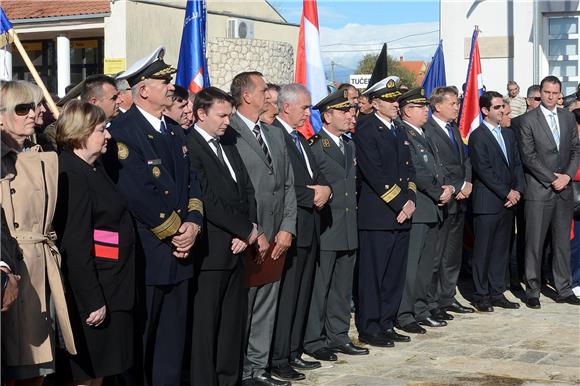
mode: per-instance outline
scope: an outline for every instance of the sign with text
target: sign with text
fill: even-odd
[[[371,77],[371,74],[354,74],[350,75],[349,83],[354,86],[358,89],[366,89],[368,85],[368,83]]]
[[[105,58],[104,63],[104,72],[105,74],[114,75],[122,71],[126,71],[126,59],[124,58]]]

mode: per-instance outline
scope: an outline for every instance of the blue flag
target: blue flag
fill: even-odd
[[[202,89],[210,86],[209,74],[207,70],[206,47],[206,5],[205,0],[188,0],[187,3],[185,16],[177,70],[176,83],[192,92],[197,93]]]
[[[445,67],[443,50],[442,41],[440,41],[439,45],[432,59],[432,61],[423,80],[422,85],[424,89],[426,98],[429,98],[433,90],[437,87],[442,87],[446,86],[446,82]]]
[[[12,39],[8,32],[10,30],[14,28],[3,10],[0,6],[0,48],[2,48],[13,42]]]

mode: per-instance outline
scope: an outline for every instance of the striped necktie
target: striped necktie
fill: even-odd
[[[272,165],[272,160],[267,147],[261,135],[261,129],[260,127],[257,123],[252,130],[254,134],[266,157],[267,164],[270,166]]]

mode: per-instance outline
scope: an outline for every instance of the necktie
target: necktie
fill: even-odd
[[[453,129],[450,123],[447,123],[445,127],[448,133],[452,147],[456,155],[459,157],[459,146],[454,136]]]
[[[502,135],[501,134],[501,127],[497,126],[499,127],[494,128],[493,131],[495,137],[503,153],[506,160],[509,164],[509,159],[508,159],[506,146]]]
[[[559,150],[560,140],[560,134],[559,129],[557,123],[557,113],[553,112],[549,114],[550,122],[550,126],[552,134],[558,150]]]
[[[163,134],[167,134],[169,132],[164,121],[162,119],[161,121],[160,128],[160,132]]]
[[[216,153],[219,160],[223,166],[226,166],[222,148],[219,142],[219,139],[215,138],[214,138],[209,141],[214,145],[214,146],[216,149]]]
[[[305,158],[298,134],[296,130],[292,130],[290,134],[293,139],[293,141],[300,155],[303,159]]]
[[[339,139],[339,148],[343,155],[345,154],[345,151],[344,142],[341,136]]]
[[[253,132],[266,157],[267,164],[271,167],[272,161],[268,149],[261,135],[260,125],[256,124],[253,129]]]

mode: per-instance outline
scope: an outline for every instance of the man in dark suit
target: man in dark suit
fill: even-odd
[[[127,80],[133,89],[134,107],[115,119],[109,129],[113,139],[112,147],[116,152],[108,151],[117,160],[107,159],[110,175],[126,198],[135,221],[143,258],[135,260],[143,262],[145,289],[144,299],[145,305],[141,318],[145,321],[143,335],[143,367],[145,378],[142,384],[149,385],[169,384],[174,385],[180,384],[188,316],[189,283],[193,275],[193,261],[189,258],[189,252],[200,232],[203,221],[203,209],[200,187],[196,172],[191,168],[182,128],[166,124],[161,111],[172,103],[172,93],[171,76],[176,70],[163,62],[164,47],[160,47],[148,57],[141,59],[119,77]]]
[[[259,121],[259,117],[266,109],[267,84],[260,72],[245,72],[237,75],[232,81],[231,94],[235,101],[237,111],[230,120],[232,130],[228,130],[228,139],[234,142],[254,186],[259,230],[263,232],[258,239],[259,262],[264,265],[263,259],[267,258],[275,260],[283,258],[296,232],[296,196],[294,188],[294,177],[283,133],[278,129]],[[267,370],[269,364],[270,352],[277,308],[280,278],[273,278],[271,282],[249,288],[248,293],[248,315],[247,338],[242,379],[242,385],[266,385],[283,386],[291,383],[273,378]],[[275,243],[271,249],[269,243]]]
[[[500,126],[504,113],[504,101],[502,95],[494,91],[487,91],[478,99],[484,122],[470,134],[469,143],[474,185],[472,200],[474,219],[473,218],[475,236],[472,263],[472,272],[475,290],[474,295],[474,305],[479,312],[493,312],[493,306],[512,309],[519,308],[519,304],[508,300],[504,295],[506,288],[506,277],[510,252],[510,242],[513,231],[514,210],[521,198],[524,188],[523,172],[515,136],[513,132]]]
[[[457,91],[454,87],[438,87],[432,93],[430,99],[432,115],[423,127],[426,135],[438,149],[441,161],[444,166],[444,183],[454,187],[454,198],[447,205],[448,216],[443,223],[443,230],[438,242],[433,281],[428,295],[432,316],[438,320],[450,320],[454,317],[446,312],[467,313],[474,312],[473,308],[461,305],[455,298],[456,288],[461,266],[465,213],[467,209],[466,199],[470,196],[472,190],[470,161],[466,153],[458,128],[454,123],[459,111]]]
[[[427,331],[419,324],[423,324],[433,327],[445,326],[447,322],[434,320],[430,313],[427,295],[432,280],[436,253],[436,246],[441,233],[441,226],[444,216],[445,205],[451,200],[454,189],[452,185],[444,185],[443,179],[444,175],[443,166],[439,158],[438,150],[426,136],[422,128],[428,118],[428,104],[422,88],[417,88],[401,95],[398,100],[403,129],[405,130],[410,144],[409,148],[416,176],[416,210],[412,217],[406,275],[403,294],[397,317],[397,323],[399,328],[406,332],[423,334]]]
[[[540,87],[541,106],[521,116],[519,123],[519,142],[526,183],[525,202],[526,234],[526,246],[525,251],[527,290],[527,306],[531,308],[540,308],[541,268],[543,245],[548,229],[551,229],[554,283],[558,294],[558,301],[580,305],[580,300],[574,296],[570,284],[570,243],[569,239],[573,210],[573,197],[570,182],[577,170],[580,159],[580,144],[574,116],[568,111],[555,107],[561,91],[561,81],[552,75],[542,79]]]
[[[278,127],[283,133],[294,174],[294,185],[297,201],[297,236],[287,253],[281,284],[272,348],[271,371],[276,377],[291,381],[296,381],[305,378],[304,374],[298,372],[293,368],[305,370],[321,367],[319,362],[310,362],[302,359],[304,331],[314,280],[314,268],[319,249],[320,225],[319,210],[325,205],[331,194],[331,190],[318,168],[307,141],[296,129],[303,126],[310,115],[311,99],[309,91],[301,84],[290,84],[282,87],[278,95],[278,116],[273,122],[273,126]]]
[[[191,385],[238,385],[240,381],[240,360],[242,352],[245,321],[247,310],[247,291],[244,286],[243,253],[247,247],[255,242],[258,236],[254,190],[241,158],[234,144],[221,140],[228,126],[233,109],[233,98],[215,87],[210,87],[198,92],[193,106],[196,122],[186,139],[193,168],[199,173],[206,213],[204,226],[207,230],[196,245],[195,280],[194,284]]]
[[[348,130],[351,117],[351,106],[344,91],[336,91],[318,102],[314,108],[320,110],[323,126],[318,134],[310,139],[310,147],[316,163],[325,179],[332,187],[333,197],[321,211],[321,224],[320,255],[315,268],[315,278],[304,341],[305,352],[316,359],[327,361],[337,361],[337,352],[349,355],[368,355],[368,349],[354,346],[348,335],[350,324],[350,302],[352,294],[353,271],[358,244],[356,220],[356,160],[354,143],[346,139],[344,135]]]
[[[411,220],[415,210],[416,188],[414,170],[409,149],[409,143],[405,130],[397,126],[394,120],[398,116],[399,78],[392,76],[380,81],[366,91],[375,112],[366,119],[359,121],[354,138],[357,150],[357,164],[361,179],[361,184],[358,194],[358,218],[360,245],[358,268],[358,303],[356,321],[360,341],[374,346],[393,347],[395,342],[409,342],[410,337],[397,333],[394,328],[404,286]]]

